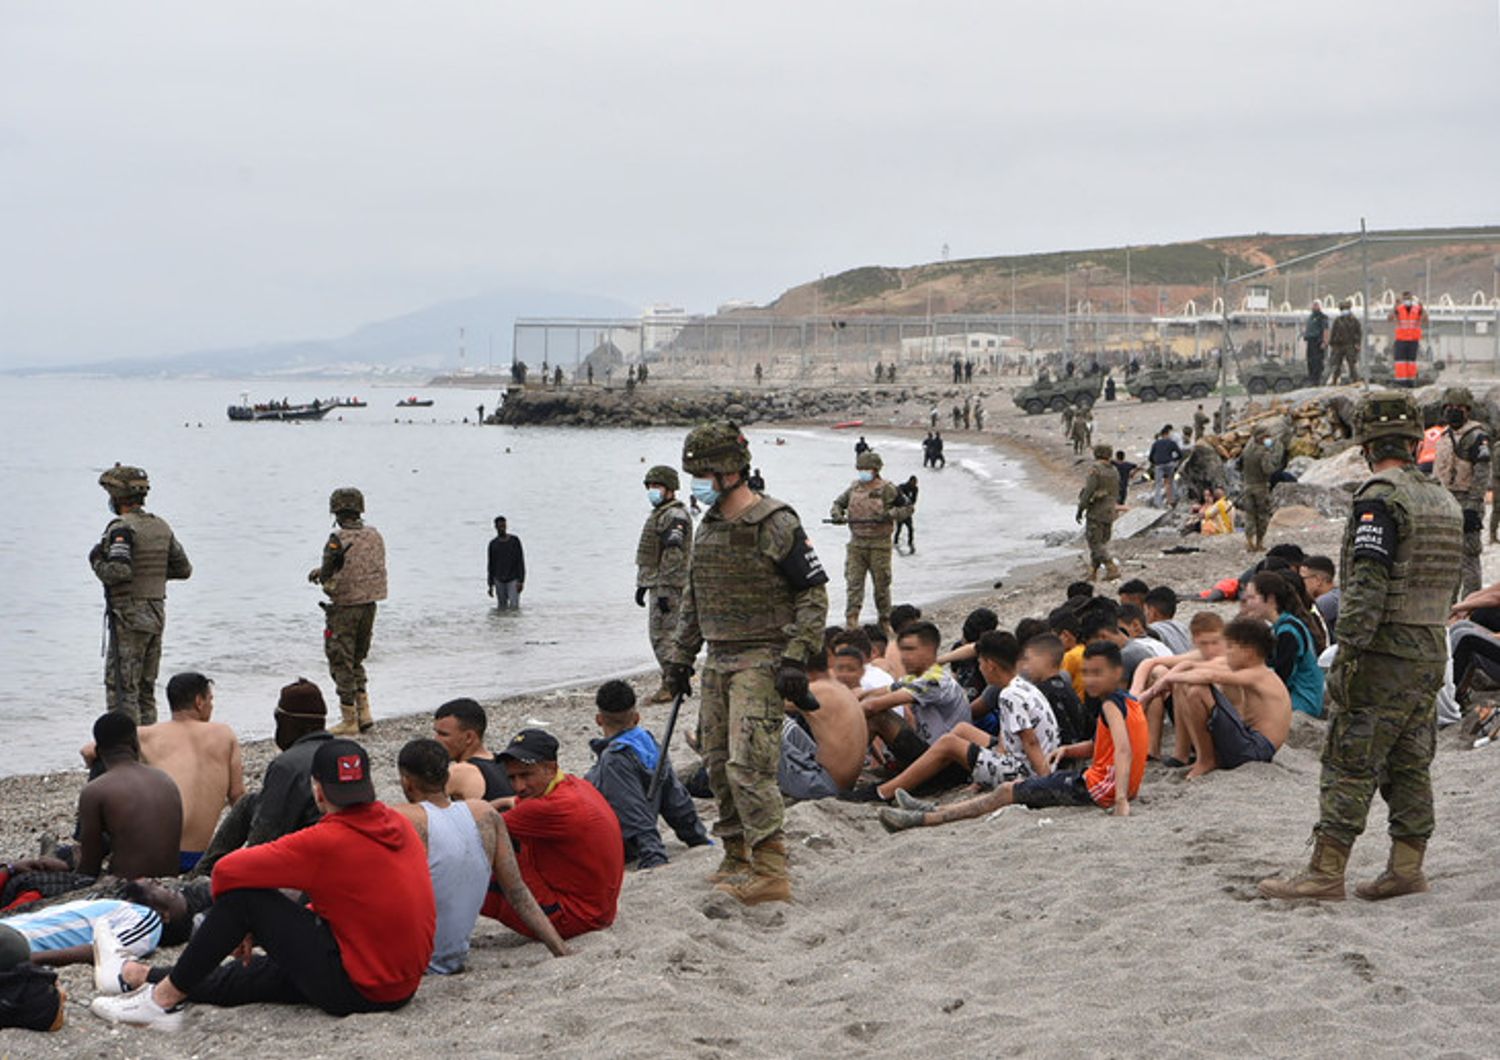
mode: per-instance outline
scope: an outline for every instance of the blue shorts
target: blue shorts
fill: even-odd
[[[1276,749],[1264,735],[1249,727],[1221,690],[1213,686],[1214,709],[1210,712],[1207,725],[1214,747],[1218,768],[1233,769],[1248,762],[1269,762],[1273,759]]]
[[[1034,777],[1018,782],[1012,790],[1012,795],[1016,803],[1034,809],[1070,806],[1095,806],[1090,796],[1082,773],[1072,772],[1060,772],[1041,777]]]
[[[203,855],[202,852],[197,852],[179,851],[179,874],[185,874],[193,870]]]

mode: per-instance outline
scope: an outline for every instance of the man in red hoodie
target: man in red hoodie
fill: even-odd
[[[516,805],[504,813],[504,822],[517,847],[517,858],[523,880],[546,915],[563,939],[610,926],[615,918],[624,872],[624,846],[619,822],[611,806],[590,782],[558,770],[558,741],[542,729],[526,729],[517,734],[497,757],[504,766],[517,799]],[[510,905],[494,881],[481,911],[521,934],[535,937],[519,914]]]
[[[335,1015],[397,1009],[415,994],[433,950],[436,908],[424,847],[410,821],[375,799],[367,753],[354,740],[332,739],[318,747],[312,762],[312,789],[323,818],[314,825],[274,841],[228,854],[217,863],[211,877],[215,901],[173,969],[152,969],[96,944],[96,984],[101,995],[127,994],[95,997],[91,1010],[112,1022],[170,1030],[180,1025],[185,1000],[228,1006],[255,1003],[309,1003]],[[279,892],[281,888],[307,893],[311,906],[296,903]],[[252,945],[263,949],[264,955],[251,956]],[[241,960],[223,964],[231,954]]]

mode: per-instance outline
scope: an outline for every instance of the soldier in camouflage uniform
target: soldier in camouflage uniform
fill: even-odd
[[[1084,409],[1080,409],[1073,416],[1070,430],[1073,452],[1080,455],[1085,452],[1091,442],[1092,430],[1092,420],[1091,411]]]
[[[109,709],[124,712],[139,724],[148,725],[156,722],[154,687],[158,672],[165,619],[166,581],[190,578],[191,562],[165,520],[144,510],[143,504],[150,487],[145,470],[116,464],[100,476],[99,483],[109,495],[110,508],[117,516],[108,525],[101,540],[89,553],[90,566],[105,588],[108,628],[105,680]]]
[[[362,522],[365,503],[361,491],[350,486],[333,490],[329,504],[337,525],[324,546],[321,563],[308,574],[308,581],[321,585],[329,600],[320,604],[325,612],[324,646],[330,669],[339,696],[342,721],[328,730],[336,736],[353,735],[373,728],[373,718],[367,692],[367,675],[363,664],[370,648],[378,601],[387,597],[387,577],[384,540],[378,531]]]
[[[1464,522],[1464,554],[1460,598],[1479,590],[1483,584],[1481,556],[1483,545],[1485,496],[1491,476],[1491,451],[1487,430],[1483,424],[1468,417],[1474,403],[1472,393],[1465,387],[1449,387],[1443,393],[1443,410],[1447,428],[1437,440],[1433,474],[1438,483],[1448,489],[1462,509]]]
[[[1247,551],[1260,551],[1264,549],[1264,539],[1271,515],[1271,487],[1270,480],[1276,469],[1275,465],[1274,442],[1265,426],[1257,425],[1253,430],[1251,440],[1245,447],[1241,456],[1243,490],[1240,507],[1244,515]]]
[[[1339,303],[1339,315],[1334,318],[1330,331],[1330,345],[1332,357],[1330,385],[1338,385],[1342,367],[1347,366],[1350,383],[1359,383],[1358,358],[1362,340],[1362,328],[1360,322],[1352,313],[1352,302],[1346,298]]]
[[[1497,533],[1500,529],[1500,462],[1492,458],[1491,463],[1490,481],[1491,497],[1491,509],[1489,523],[1489,542],[1493,544],[1500,543]]]
[[[785,700],[815,710],[804,665],[821,650],[827,612],[826,575],[796,513],[781,501],[751,492],[746,482],[750,461],[747,441],[733,423],[714,423],[695,428],[684,441],[683,468],[693,477],[693,495],[708,508],[696,532],[693,561],[664,677],[673,694],[688,694],[693,662],[705,638],[708,645],[700,711],[701,749],[719,812],[715,830],[723,839],[724,858],[710,880],[745,904],[791,900],[783,826],[783,804],[778,782]]]
[[[676,469],[659,464],[647,471],[644,482],[652,509],[643,526],[636,553],[637,573],[635,599],[637,606],[648,608],[648,633],[658,663],[664,666],[667,661],[692,554],[692,521],[684,503],[675,497],[681,484]],[[663,683],[647,702],[655,703],[670,701],[672,696]]]
[[[830,514],[833,523],[850,525],[851,538],[846,547],[846,629],[858,628],[867,572],[873,583],[873,596],[879,624],[885,626],[888,622],[891,603],[893,532],[895,524],[912,516],[913,507],[904,503],[897,487],[879,476],[884,462],[876,452],[867,449],[856,457],[857,480],[833,501]]]
[[[1340,565],[1342,597],[1337,629],[1338,652],[1329,677],[1330,723],[1322,758],[1319,819],[1309,868],[1293,878],[1262,880],[1259,892],[1272,898],[1343,900],[1345,869],[1352,845],[1364,829],[1370,803],[1377,786],[1387,805],[1392,846],[1387,869],[1376,879],[1355,888],[1358,897],[1374,900],[1428,890],[1422,867],[1426,844],[1435,827],[1430,769],[1435,747],[1436,696],[1443,683],[1447,647],[1445,624],[1458,582],[1463,548],[1463,515],[1455,499],[1415,467],[1415,452],[1423,437],[1420,414],[1406,393],[1376,391],[1361,402],[1357,439],[1374,474],[1357,492],[1344,539]]]
[[[1086,515],[1085,535],[1089,556],[1089,580],[1096,580],[1100,566],[1105,566],[1105,577],[1112,580],[1120,577],[1120,571],[1109,550],[1113,524],[1118,510],[1119,473],[1111,461],[1111,453],[1107,445],[1097,445],[1093,450],[1095,461],[1091,466],[1079,496],[1075,521],[1083,522]]]

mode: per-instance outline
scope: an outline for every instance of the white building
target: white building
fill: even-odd
[[[932,336],[907,337],[902,339],[902,360],[927,362],[937,360],[950,360],[957,357],[978,362],[983,359],[991,359],[1009,349],[1021,349],[1024,345],[1012,337],[986,332],[969,332],[957,334],[943,334]]]
[[[671,343],[683,329],[687,321],[687,312],[683,307],[670,305],[665,303],[657,303],[647,308],[641,315],[641,341],[642,353],[653,352]]]

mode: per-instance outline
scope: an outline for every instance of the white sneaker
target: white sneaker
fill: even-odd
[[[112,996],[124,994],[128,989],[121,975],[124,965],[130,957],[112,930],[106,917],[92,921],[92,942],[95,985],[97,994]]]
[[[119,996],[106,996],[96,997],[89,1006],[94,1014],[110,1022],[170,1032],[179,1030],[183,1019],[183,1011],[179,1008],[164,1010],[153,998],[154,984],[148,983],[133,991]]]

